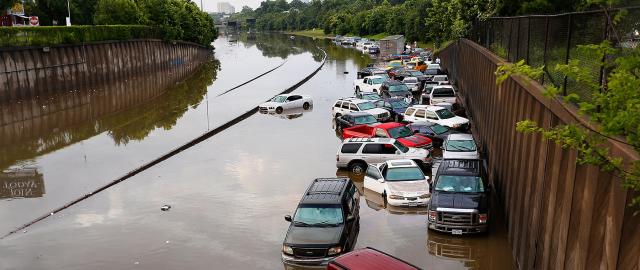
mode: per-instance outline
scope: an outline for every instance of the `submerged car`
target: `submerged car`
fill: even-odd
[[[374,102],[377,108],[382,108],[390,112],[392,121],[398,122],[402,121],[404,113],[409,106],[409,104],[402,98],[389,98],[385,99],[381,99]]]
[[[444,142],[443,145],[443,159],[479,159],[480,157],[474,138],[471,134],[450,134]]]
[[[279,114],[283,112],[285,109],[302,108],[306,110],[310,109],[313,104],[311,97],[307,95],[289,94],[284,94],[276,96],[269,101],[259,105],[259,112],[264,113],[275,112]]]
[[[353,182],[347,178],[321,178],[313,180],[300,201],[293,216],[285,215],[285,220],[291,223],[284,240],[282,250],[282,259],[285,264],[314,265],[323,265],[340,255],[353,249],[356,242],[359,229],[359,194]]]
[[[365,100],[376,101],[382,99],[382,97],[376,92],[358,92],[360,93],[356,93],[356,98]]]
[[[396,81],[385,81],[382,85],[379,90],[380,94],[383,98],[391,98],[396,97],[403,98],[407,103],[411,104],[413,101],[413,96],[409,88],[406,84]]]
[[[344,140],[338,150],[336,157],[336,166],[340,169],[346,168],[356,174],[360,174],[366,171],[368,164],[381,163],[388,160],[401,159],[409,159],[414,161],[423,168],[429,168],[432,164],[431,152],[427,149],[413,148],[407,147],[394,139],[388,138],[349,138]]]
[[[469,120],[463,117],[457,116],[452,112],[448,109],[443,107],[438,106],[420,105],[415,105],[408,108],[405,112],[404,117],[404,121],[409,122],[415,122],[426,121],[439,124],[445,126],[461,131],[465,132],[469,130]]]
[[[488,231],[491,186],[487,182],[487,173],[482,160],[475,160],[443,159],[438,169],[433,185],[433,189],[428,211],[428,228],[437,231],[458,235],[473,233],[479,233]]]
[[[336,129],[340,130],[351,127],[361,125],[371,125],[379,123],[375,117],[369,113],[365,112],[352,112],[354,113],[349,113],[336,118]]]
[[[407,125],[413,132],[429,137],[432,141],[434,147],[438,146],[442,146],[444,142],[450,134],[455,134],[457,132],[445,126],[436,123],[424,121],[417,122],[411,123]]]
[[[424,174],[422,168],[412,160],[391,160],[380,164],[369,165],[364,178],[364,188],[375,192],[381,195],[389,205],[398,206],[426,206],[431,196],[430,191],[429,177]]]
[[[340,256],[329,263],[326,270],[376,270],[380,269],[397,270],[419,270],[421,269],[398,258],[368,246],[367,248],[356,250]]]

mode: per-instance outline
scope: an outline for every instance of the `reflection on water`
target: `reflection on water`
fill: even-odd
[[[482,245],[483,241],[481,237],[474,236],[460,237],[448,235],[430,231],[427,237],[427,247],[429,254],[445,259],[458,261],[463,263],[465,268],[474,269],[490,269],[490,268],[481,268],[481,261],[489,255],[486,247]]]
[[[43,176],[36,167],[28,167],[16,167],[0,172],[0,199],[31,198],[35,198],[42,197],[45,193],[44,181]]]
[[[310,108],[306,110],[302,108],[286,109],[279,113],[274,112],[266,113],[260,112],[267,115],[274,117],[289,120],[296,119],[301,117],[306,113],[310,113],[313,111],[313,107],[310,107]]]
[[[175,84],[181,78],[168,76],[164,70],[139,76],[132,76],[126,80],[114,82],[99,90],[65,93],[46,100],[37,99],[2,105],[0,111],[0,169],[6,168],[20,161],[30,159],[87,139],[106,131],[116,145],[126,144],[133,140],[142,140],[148,136],[151,131],[157,128],[170,129],[190,107],[197,107],[203,100],[208,86],[215,80],[219,65],[216,60],[204,64],[191,76],[181,83]]]

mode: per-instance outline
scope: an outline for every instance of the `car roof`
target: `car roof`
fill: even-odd
[[[451,140],[470,140],[474,141],[472,134],[462,133],[454,133],[456,134],[452,134],[448,135],[448,139]]]
[[[454,175],[479,176],[481,172],[480,172],[483,161],[478,159],[443,159],[439,167],[437,174]]]
[[[390,85],[402,85],[403,83],[399,81],[391,80],[389,80],[384,82],[387,84]]]
[[[386,129],[393,128],[401,126],[405,126],[405,125],[400,123],[394,122],[389,122],[385,123],[382,123],[375,126],[381,128]]]
[[[369,116],[373,116],[373,115],[367,112],[357,111],[359,112],[352,112],[345,114],[348,115],[353,116],[353,117],[369,115]]]
[[[367,76],[364,78],[370,78],[368,79],[375,78],[383,78],[381,76],[377,75],[373,75],[371,76]]]
[[[436,89],[440,89],[445,88],[454,89],[452,85],[438,85],[433,87],[434,91]]]
[[[425,109],[429,111],[434,111],[434,112],[438,110],[445,109],[447,109],[446,108],[438,106],[426,105],[414,105],[408,108],[414,108]]]
[[[345,140],[344,139],[343,143],[352,143],[356,142],[365,143],[394,143],[395,141],[395,139],[389,138],[349,138]]]
[[[344,269],[357,270],[386,270],[390,269],[397,270],[419,270],[421,269],[408,263],[400,259],[378,250],[370,247],[352,251],[337,258],[330,263],[338,266]]]
[[[367,100],[355,98],[354,97],[350,97],[348,98],[344,98],[337,100],[340,101],[349,101],[355,104],[358,104],[366,102],[372,102],[369,100]]]
[[[384,162],[387,164],[388,168],[392,168],[411,167],[419,167],[415,162],[415,161],[410,160],[407,159],[403,160],[389,160]]]
[[[343,193],[346,191],[350,180],[347,178],[318,178],[313,180],[311,184],[308,188],[300,203],[301,204],[341,204],[342,202]]]

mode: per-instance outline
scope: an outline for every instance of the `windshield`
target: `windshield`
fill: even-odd
[[[445,133],[449,131],[449,128],[438,124],[436,124],[432,126],[432,130],[437,134],[439,135]]]
[[[416,83],[419,81],[415,78],[411,77],[410,78],[406,78],[402,81],[405,83]]]
[[[373,84],[381,84],[385,81],[384,80],[383,78],[374,78],[370,79],[370,82]]]
[[[389,87],[389,91],[392,92],[397,92],[408,91],[408,87],[406,85],[402,84],[397,84],[399,85],[390,85]]]
[[[448,81],[448,78],[445,76],[434,76],[433,81],[439,82],[442,81]]]
[[[390,102],[391,106],[395,109],[399,109],[406,108],[410,105],[404,101],[392,101]]]
[[[402,62],[392,62],[388,65],[391,67],[402,67]]]
[[[375,117],[371,115],[366,115],[364,116],[359,116],[354,119],[355,124],[359,125],[366,124],[370,124],[377,123],[377,121]]]
[[[453,89],[449,88],[435,88],[437,89],[433,89],[433,96],[436,97],[455,97],[455,93]]]
[[[436,69],[428,69],[423,72],[427,75],[436,75],[440,72]]]
[[[474,141],[470,140],[450,140],[447,142],[446,151],[463,152],[476,151],[476,145]]]
[[[413,76],[419,76],[424,75],[422,72],[418,71],[410,71],[409,73]]]
[[[378,94],[374,93],[363,93],[362,95],[362,99],[369,100],[379,100],[381,98]]]
[[[479,177],[475,176],[456,176],[442,175],[438,177],[437,182],[435,188],[436,191],[453,192],[473,193],[480,192],[484,192],[483,180]]]
[[[425,180],[425,177],[421,169],[417,167],[405,167],[401,168],[392,168],[388,169],[386,175],[385,180],[390,182],[397,181],[406,181]]]
[[[439,109],[441,110],[437,110],[436,113],[439,117],[441,119],[447,119],[455,117],[455,115],[450,111],[446,109]]]
[[[361,110],[359,111],[369,110],[375,108],[375,105],[371,102],[362,102],[364,103],[357,104],[357,107]]]
[[[400,138],[408,137],[413,135],[413,132],[408,127],[404,126],[398,126],[400,127],[393,128],[388,130],[389,133],[391,137],[395,139]]]
[[[398,149],[399,150],[403,153],[404,153],[408,152],[409,148],[403,145],[397,141],[395,142],[394,143],[394,144]]]
[[[293,222],[297,225],[309,226],[318,225],[335,225],[343,223],[343,215],[341,207],[319,206],[314,206],[312,207],[300,207],[296,212]]]
[[[287,97],[285,96],[277,96],[275,97],[270,101],[274,102],[281,103],[285,101]]]

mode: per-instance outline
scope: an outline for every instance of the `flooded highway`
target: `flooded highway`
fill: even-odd
[[[111,91],[98,89],[89,93],[71,93],[43,101],[30,101],[2,106],[2,119],[17,119],[2,126],[0,165],[5,172],[0,177],[2,187],[12,179],[23,177],[27,186],[37,186],[29,196],[0,192],[0,234],[4,234],[109,182],[143,164],[253,108],[260,103],[299,81],[317,68],[324,55],[316,46],[328,51],[328,59],[321,71],[294,92],[313,96],[313,109],[286,111],[280,115],[256,114],[161,163],[0,241],[0,269],[299,269],[284,266],[281,260],[282,242],[289,224],[282,217],[292,213],[311,180],[320,177],[350,176],[347,172],[335,169],[335,154],[340,141],[332,128],[330,107],[337,98],[351,96],[356,72],[371,60],[357,51],[303,38],[292,40],[287,36],[259,34],[255,36],[240,36],[236,43],[222,36],[215,43],[215,61],[202,67],[183,82],[166,87],[149,83],[162,80],[166,74],[151,74],[145,78],[134,78]],[[386,207],[381,197],[363,191],[362,177],[352,177],[361,193],[360,228],[357,247],[375,247],[426,269],[511,269],[515,267],[498,210],[494,208],[490,234],[458,237],[427,231],[425,209]],[[39,118],[24,115],[24,103],[31,107],[56,106],[59,110],[38,114]],[[225,94],[219,95],[280,65],[270,73]],[[62,106],[79,99],[87,101],[77,106]],[[139,99],[126,100],[130,93],[139,93]],[[171,205],[169,212],[159,210],[164,205]]]

